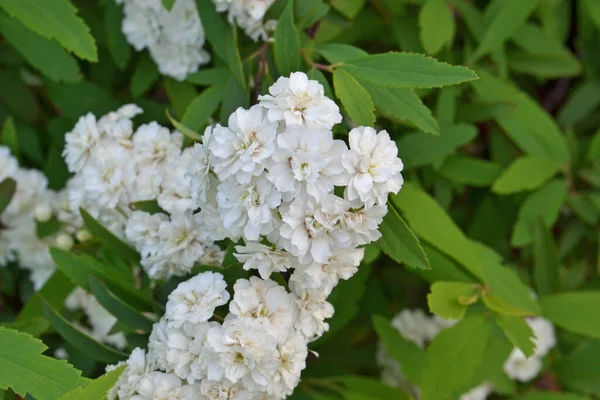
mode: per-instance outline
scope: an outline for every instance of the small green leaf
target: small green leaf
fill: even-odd
[[[448,85],[453,85],[477,79],[477,75],[470,69],[459,66],[452,66],[420,54],[390,52],[382,54],[371,55],[346,61],[339,67],[357,77],[381,86],[390,87],[424,88],[431,87],[440,87]]]
[[[460,282],[443,282],[439,281],[431,284],[430,292],[427,296],[427,300],[430,311],[446,319],[451,319],[458,320],[462,319],[469,305],[477,301],[477,290],[474,285]]]
[[[555,324],[567,330],[586,336],[594,338],[600,338],[600,313],[597,312],[600,308],[600,291],[581,291],[577,292],[566,292],[549,296],[540,297],[540,304],[542,308],[542,315],[550,320]]]
[[[157,81],[160,76],[160,74],[153,60],[149,57],[143,54],[137,63],[131,79],[131,93],[134,98],[139,97],[143,94]]]
[[[197,95],[196,89],[192,84],[185,82],[181,82],[171,78],[165,78],[164,84],[167,94],[175,112],[175,114],[178,118],[182,118],[185,112],[192,101]]]
[[[161,2],[163,6],[166,10],[171,10],[174,5],[176,1],[177,0],[161,0]]]
[[[451,11],[445,0],[425,0],[419,15],[420,37],[423,46],[428,54],[435,54],[439,52],[445,44],[451,43],[454,37],[455,31],[455,23],[454,16]]]
[[[221,102],[223,90],[223,86],[213,86],[201,92],[188,106],[181,120],[181,123],[193,130],[197,130],[209,123],[209,119],[216,110]]]
[[[533,275],[538,295],[545,295],[554,293],[558,289],[560,268],[560,261],[555,243],[551,233],[545,225],[544,221],[539,217],[535,227],[533,237],[534,271]]]
[[[333,75],[334,86],[336,95],[341,101],[351,119],[359,126],[372,126],[375,121],[375,107],[368,92],[352,75],[342,70],[336,70]]]
[[[484,187],[489,186],[499,177],[502,172],[502,166],[498,164],[481,159],[472,157],[458,156],[451,156],[442,164],[437,172],[442,176],[454,182],[477,187]]]
[[[534,338],[534,334],[530,326],[525,321],[523,317],[508,315],[499,313],[495,315],[498,323],[503,330],[507,338],[528,357],[533,356],[536,346],[533,340]]]
[[[173,118],[171,116],[168,110],[166,112],[169,120],[174,127],[183,134],[189,138],[194,141],[201,142],[202,140],[202,135],[201,135],[195,131],[187,127]]]
[[[105,3],[104,22],[105,31],[107,39],[108,48],[112,58],[116,65],[122,70],[126,68],[131,56],[131,47],[124,35],[121,28],[123,17],[123,13],[122,8],[113,1],[110,1]]]
[[[14,194],[17,186],[16,181],[10,178],[7,178],[0,183],[0,216],[5,208],[9,205]]]
[[[544,184],[558,172],[558,167],[555,161],[547,158],[528,156],[524,156],[515,160],[493,184],[492,191],[498,194],[506,195],[522,191],[536,189]]]
[[[114,387],[125,370],[127,365],[123,365],[115,369],[90,382],[87,386],[77,388],[61,397],[60,400],[104,400],[107,396],[108,392]]]
[[[289,0],[278,22],[274,36],[275,41],[274,48],[274,56],[279,75],[283,76],[287,76],[291,73],[299,70],[300,66],[300,40],[298,31],[294,23],[294,0]]]

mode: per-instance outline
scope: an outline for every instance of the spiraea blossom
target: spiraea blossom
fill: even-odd
[[[209,53],[203,49],[205,38],[204,29],[194,0],[176,0],[170,10],[166,9],[160,0],[115,0],[119,4],[123,4],[124,14],[122,25],[122,30],[128,41],[136,50],[141,51],[147,48],[161,73],[172,77],[178,80],[183,80],[189,74],[197,71],[199,67],[210,62],[211,58]]]
[[[278,0],[212,0],[215,5],[218,12],[227,12],[228,21],[232,24],[239,26],[247,35],[255,41],[260,39],[267,40],[270,32],[274,31],[275,27],[275,20],[264,21],[265,15],[271,5]]]

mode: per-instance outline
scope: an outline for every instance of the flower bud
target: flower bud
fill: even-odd
[[[53,210],[51,206],[47,204],[40,204],[35,208],[34,213],[35,219],[39,222],[47,222],[51,219],[53,214]]]
[[[70,234],[62,233],[56,237],[55,244],[57,248],[67,251],[71,250],[74,244],[74,241]]]
[[[80,242],[84,242],[88,241],[92,239],[92,235],[88,230],[84,229],[81,229],[77,231],[76,235],[76,239]]]

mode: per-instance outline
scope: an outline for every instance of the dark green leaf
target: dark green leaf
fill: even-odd
[[[274,37],[275,41],[274,48],[274,52],[275,62],[280,76],[287,76],[291,73],[299,70],[300,66],[300,41],[298,31],[294,23],[294,0],[289,0],[278,22]]]
[[[577,292],[567,292],[539,298],[543,316],[550,320],[555,324],[567,330],[586,336],[596,338],[600,338],[600,313],[597,312],[600,308],[600,291],[581,291]]]
[[[545,295],[554,293],[558,288],[559,281],[560,263],[557,248],[551,233],[545,225],[544,221],[538,217],[533,236],[534,266],[534,280],[538,295]]]
[[[133,97],[139,97],[144,93],[157,81],[160,76],[160,74],[154,62],[150,57],[143,55],[136,64],[131,81],[131,92]]]
[[[197,130],[208,124],[209,119],[219,106],[222,98],[223,86],[213,86],[201,92],[188,106],[181,120],[182,124],[194,130]]]
[[[123,13],[122,8],[113,1],[108,1],[105,5],[104,19],[105,31],[107,37],[108,49],[116,65],[122,70],[126,68],[131,56],[131,48],[124,35],[121,28],[123,17]]]
[[[16,181],[10,178],[7,178],[0,183],[0,216],[5,208],[9,205],[14,194],[17,186]]]

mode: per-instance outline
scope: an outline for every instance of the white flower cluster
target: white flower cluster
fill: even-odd
[[[90,113],[80,118],[73,130],[65,135],[66,146],[63,153],[69,170],[75,174],[67,184],[68,208],[75,220],[79,218],[79,208],[83,208],[119,237],[126,239],[135,246],[142,256],[142,266],[152,279],[163,279],[188,274],[196,263],[208,265],[219,264],[224,254],[201,230],[192,213],[196,206],[196,201],[186,177],[187,168],[192,162],[192,148],[182,149],[183,135],[161,126],[154,122],[140,126],[134,131],[132,118],[143,111],[138,106],[129,104],[98,119]],[[166,213],[151,214],[134,210],[134,203],[154,200]]]
[[[178,80],[183,80],[189,74],[197,71],[200,66],[209,63],[211,59],[210,54],[203,49],[205,38],[204,29],[197,9],[195,0],[176,0],[173,6],[170,10],[165,9],[161,0],[114,0],[119,4],[124,4],[124,18],[122,24],[122,30],[130,44],[138,51],[147,48],[162,74],[170,76]]]
[[[536,349],[534,355],[528,359],[516,346],[512,351],[504,365],[504,370],[509,377],[524,382],[530,381],[538,375],[542,367],[542,359],[556,344],[556,340],[553,325],[546,319],[539,317],[530,317],[525,320],[533,330]],[[419,309],[414,310],[404,309],[392,319],[391,323],[403,338],[422,348],[443,330],[453,326],[457,321],[443,319],[437,316],[429,316]],[[377,361],[381,369],[381,378],[383,382],[391,386],[404,388],[418,394],[419,388],[409,383],[401,372],[400,364],[388,354],[383,345],[379,342],[377,357]],[[460,396],[460,400],[485,400],[493,391],[493,385],[489,382],[484,382]]]
[[[60,227],[58,231],[50,235],[40,238],[37,232],[37,226],[39,222],[44,223],[61,214],[63,201],[66,195],[66,191],[56,192],[47,188],[48,182],[44,174],[37,170],[21,168],[16,158],[12,156],[9,147],[0,146],[0,183],[8,178],[13,179],[16,183],[16,191],[9,204],[0,215],[0,267],[6,266],[10,262],[17,261],[21,267],[30,271],[30,278],[36,290],[40,289],[55,270],[55,266],[50,256],[49,246],[70,249],[73,244],[73,239],[68,231],[74,227],[64,225]]]
[[[216,7],[218,12],[227,12],[229,22],[238,26],[251,38],[256,42],[258,39],[267,40],[269,32],[274,31],[276,23],[274,20],[264,21],[264,18],[267,11],[276,0],[212,0]]]

